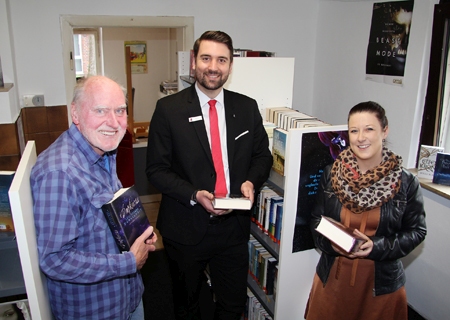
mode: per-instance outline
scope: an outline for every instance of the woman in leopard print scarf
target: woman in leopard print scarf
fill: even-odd
[[[394,196],[398,191],[401,185],[402,161],[401,157],[384,147],[382,151],[382,160],[379,165],[362,173],[358,165],[358,159],[350,147],[340,153],[333,165],[332,170],[332,186],[335,193],[345,207],[355,213],[360,213],[380,206]]]
[[[312,213],[311,222],[316,246],[322,253],[318,264],[305,314],[306,320],[327,319],[384,319],[407,319],[407,306],[404,271],[399,259],[410,253],[426,236],[425,215],[418,179],[402,168],[402,158],[383,146],[389,130],[384,109],[377,103],[368,101],[358,104],[349,112],[348,125],[349,147],[341,152],[331,167],[325,167],[317,197],[317,204]],[[355,234],[366,241],[352,252],[345,251],[314,230],[320,222],[322,214],[328,216],[355,230]]]

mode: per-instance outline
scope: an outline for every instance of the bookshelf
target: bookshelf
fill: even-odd
[[[315,174],[324,163],[317,164],[316,155],[318,151],[316,146],[309,148],[311,136],[316,136],[320,133],[347,131],[347,125],[328,125],[328,126],[293,129],[289,129],[287,138],[285,162],[285,175],[282,176],[272,170],[268,183],[284,191],[284,211],[280,244],[274,244],[272,240],[266,236],[259,235],[260,231],[256,225],[252,227],[251,231],[255,238],[270,252],[278,259],[278,274],[276,291],[277,295],[276,300],[273,304],[271,296],[266,297],[262,292],[260,296],[254,292],[269,313],[276,319],[302,318],[303,316],[315,272],[315,268],[320,256],[318,251],[314,248],[309,230],[309,222],[299,226],[301,208],[306,208],[308,212],[308,206],[303,196],[305,189],[316,188],[319,178]],[[314,164],[312,169],[308,169],[307,162]],[[314,149],[315,153],[311,155],[307,149]],[[330,163],[333,159],[323,160]],[[310,176],[314,176],[314,181],[310,180]],[[328,147],[323,146],[326,153]],[[312,193],[309,189],[306,193]],[[270,302],[265,304],[266,299]],[[315,170],[309,173],[308,170]]]

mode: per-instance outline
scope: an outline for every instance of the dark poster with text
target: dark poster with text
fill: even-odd
[[[297,252],[314,248],[314,243],[310,229],[311,212],[314,207],[318,190],[321,175],[324,169],[327,165],[332,164],[340,152],[348,146],[348,133],[346,129],[345,131],[333,131],[313,132],[303,133],[301,143],[301,158],[296,219],[293,242],[293,252]]]
[[[367,52],[366,67],[366,79],[369,80],[395,85],[402,86],[407,53],[412,17],[414,1],[400,1],[394,2],[374,3],[371,27]]]

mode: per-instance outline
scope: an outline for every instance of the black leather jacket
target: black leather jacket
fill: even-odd
[[[400,259],[408,254],[423,241],[426,235],[425,214],[422,195],[418,179],[407,170],[403,170],[400,191],[390,200],[381,207],[380,221],[375,236],[370,237],[373,242],[373,248],[367,259],[375,260],[375,286],[373,290],[374,296],[390,293],[395,291],[405,284],[405,275],[402,263]],[[336,220],[340,221],[341,204],[333,192],[331,185],[331,165],[326,167],[322,175],[319,190],[317,196],[317,203],[313,211],[311,221],[311,227],[316,245],[322,252],[316,271],[323,284],[326,284],[331,268],[338,253],[333,250],[330,241],[315,231],[322,215],[329,216]]]

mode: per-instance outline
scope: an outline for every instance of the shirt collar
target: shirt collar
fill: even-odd
[[[200,106],[204,106],[212,99],[210,98],[199,89],[198,86],[197,82],[195,82],[195,88],[200,102]],[[219,107],[220,106],[224,106],[224,93],[223,87],[215,98],[212,98],[217,101]]]
[[[94,164],[98,162],[104,156],[102,156],[95,152],[95,151],[88,141],[86,139],[81,133],[76,126],[76,125],[72,123],[69,129],[69,134],[71,135],[77,146],[84,155],[89,162],[89,163]],[[115,150],[109,153],[114,155]]]

